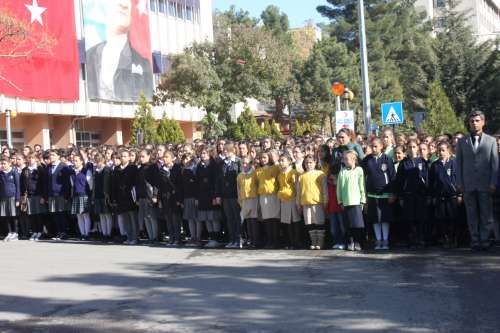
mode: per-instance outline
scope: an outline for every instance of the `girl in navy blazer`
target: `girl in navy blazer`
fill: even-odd
[[[30,240],[33,241],[38,241],[42,235],[43,228],[41,216],[46,213],[46,206],[42,203],[44,198],[46,197],[44,182],[44,177],[46,177],[46,173],[44,167],[40,165],[38,157],[35,153],[30,153],[27,157],[28,165],[22,170],[21,177],[21,188],[22,202],[21,206],[27,215],[32,234]]]
[[[428,163],[419,155],[419,146],[417,140],[409,140],[407,148],[408,155],[399,164],[396,176],[395,185],[395,189],[402,205],[402,223],[405,223],[409,244],[412,246],[421,246],[425,245],[424,238],[424,224],[427,218],[428,172]]]
[[[12,168],[11,161],[9,158],[3,157],[0,160],[0,218],[8,224],[9,233],[4,239],[4,241],[17,241],[19,236],[18,218],[20,202],[20,180],[18,172]]]
[[[462,202],[462,196],[458,193],[456,183],[456,164],[455,160],[451,158],[451,152],[449,143],[445,142],[440,142],[437,148],[439,159],[431,165],[429,175],[429,189],[433,199],[435,209],[434,214],[438,224],[445,248],[455,247],[457,243],[456,234],[456,221],[458,209],[458,205]]]
[[[73,159],[73,170],[71,175],[72,197],[71,214],[76,215],[79,229],[82,240],[87,240],[91,229],[90,208],[90,203],[89,199],[93,186],[93,180],[92,169],[88,165],[84,166],[84,161],[82,155],[75,155]]]

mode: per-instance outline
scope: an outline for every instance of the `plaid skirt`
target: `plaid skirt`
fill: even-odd
[[[93,207],[93,211],[96,215],[105,214],[110,214],[111,212],[111,210],[109,206],[106,202],[105,199],[96,199],[94,202]]]
[[[196,199],[192,198],[185,198],[183,204],[184,202],[183,213],[183,219],[186,220],[196,220],[197,218],[197,214]]]
[[[221,212],[218,208],[213,210],[199,210],[197,213],[197,220],[201,222],[214,221],[220,221],[221,219]]]
[[[64,197],[58,196],[60,197],[49,197],[48,200],[48,212],[51,213],[56,213],[63,212],[67,211],[67,203]]]
[[[87,196],[75,196],[77,197],[73,197],[72,201],[71,210],[71,214],[74,215],[80,214],[89,213],[89,201]]]
[[[18,215],[19,214],[19,210],[16,206],[16,201],[15,197],[7,197],[9,198],[4,198],[0,199],[0,217],[14,217]]]
[[[28,197],[26,203],[26,214],[29,215],[34,215],[43,214],[47,212],[47,208],[45,204],[41,204],[40,202],[41,198],[40,196],[31,196],[33,197]]]

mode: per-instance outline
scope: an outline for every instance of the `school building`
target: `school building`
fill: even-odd
[[[0,92],[0,111],[15,110],[18,115],[11,120],[13,146],[18,147],[25,145],[41,144],[45,150],[52,146],[65,147],[71,143],[82,145],[98,145],[102,144],[117,145],[129,143],[131,138],[131,124],[134,117],[136,106],[132,103],[93,101],[87,97],[88,90],[85,78],[85,35],[82,0],[74,0],[77,41],[79,48],[81,66],[79,84],[79,100],[71,103],[50,101],[26,100],[4,95]],[[154,84],[158,84],[161,74],[169,70],[169,55],[181,52],[194,42],[213,41],[212,0],[138,0],[146,2],[149,18]],[[185,108],[178,103],[174,103],[154,108],[154,115],[159,120],[163,115],[178,121],[188,140],[202,136],[198,124],[205,112],[196,108]],[[5,113],[0,113],[0,144],[4,145],[7,141]]]

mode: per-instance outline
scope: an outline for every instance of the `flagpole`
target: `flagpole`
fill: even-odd
[[[365,118],[365,132],[368,137],[371,131],[371,107],[370,92],[368,70],[368,60],[367,55],[366,34],[365,22],[364,9],[364,0],[358,0],[359,27],[360,33],[360,43],[361,63],[361,67],[363,86],[363,106]]]

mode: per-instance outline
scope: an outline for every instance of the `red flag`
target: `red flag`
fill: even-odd
[[[0,27],[0,32],[7,26],[20,28],[24,33],[15,35],[0,43],[0,94],[16,97],[54,101],[75,101],[79,99],[79,63],[76,36],[73,1],[65,0],[1,0],[0,7]]]
[[[133,0],[132,3],[133,6],[132,11],[132,19],[129,38],[133,48],[144,58],[148,60],[152,64],[152,56],[150,34],[149,15],[148,4],[148,0]]]

